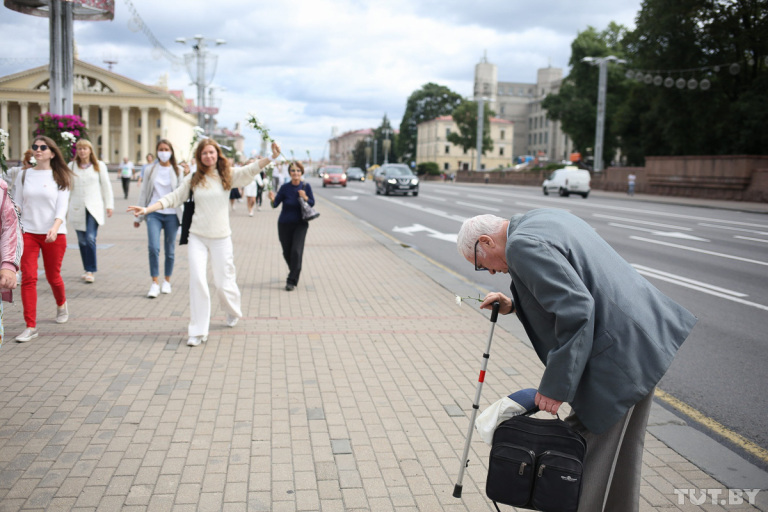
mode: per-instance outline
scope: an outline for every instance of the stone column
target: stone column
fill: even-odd
[[[131,156],[129,153],[129,113],[130,107],[124,106],[120,106],[121,116],[121,134],[120,147],[119,162],[122,162],[123,157],[127,157],[132,160]]]
[[[8,102],[3,100],[0,104],[0,128],[8,133]],[[5,144],[3,153],[6,159],[9,158],[9,154],[10,136]]]
[[[82,115],[81,117],[86,127],[86,129],[90,130],[89,115],[90,106],[88,105],[81,105]]]
[[[141,117],[141,157],[144,158],[149,152],[149,124],[148,107],[140,107]]]
[[[167,127],[168,119],[168,110],[165,108],[160,108],[160,139],[167,139],[168,135],[168,125]]]
[[[102,160],[106,163],[112,162],[112,156],[110,153],[111,150],[110,145],[110,118],[109,114],[110,110],[110,105],[101,105],[102,114],[102,133],[101,156]]]
[[[29,137],[30,133],[29,131],[28,106],[28,102],[20,102],[20,155],[22,156],[25,151],[30,148],[30,144]]]

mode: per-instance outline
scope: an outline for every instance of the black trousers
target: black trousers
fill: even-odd
[[[305,221],[293,223],[278,223],[278,232],[279,238],[282,248],[284,258],[289,267],[289,273],[286,283],[294,286],[298,284],[299,276],[301,271],[304,245],[309,223]]]
[[[131,178],[121,177],[123,190],[124,194],[124,198],[128,198],[129,193],[129,189],[131,181]]]

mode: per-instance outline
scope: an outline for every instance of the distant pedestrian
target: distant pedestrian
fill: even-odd
[[[146,155],[146,161],[147,163],[142,166],[140,173],[136,184],[140,186],[144,178],[145,171],[153,164],[154,160],[154,156],[151,152]]]
[[[0,293],[2,297],[0,301],[0,347],[4,339],[3,308],[2,301],[10,302],[12,297],[11,292],[17,285],[17,273],[19,269],[23,250],[23,236],[17,210],[9,193],[8,186],[4,181],[0,180]]]
[[[212,139],[204,139],[198,144],[195,156],[198,170],[181,180],[177,188],[148,206],[129,206],[128,210],[136,216],[145,215],[167,208],[178,207],[187,200],[192,192],[195,205],[194,214],[189,231],[188,254],[190,277],[190,316],[187,346],[197,346],[207,340],[210,322],[211,302],[207,279],[208,258],[210,254],[214,282],[226,316],[226,326],[234,327],[241,316],[241,295],[237,284],[228,208],[229,191],[234,187],[242,186],[253,180],[255,175],[270,163],[270,158],[264,158],[248,166],[232,169],[217,142]],[[280,155],[280,146],[272,142],[273,159]]]
[[[302,180],[304,172],[303,165],[299,162],[295,161],[290,163],[288,170],[290,174],[291,180],[280,188],[277,194],[269,190],[269,198],[273,208],[283,205],[278,221],[278,233],[284,258],[289,268],[289,273],[286,282],[285,290],[290,291],[294,290],[298,283],[301,271],[304,246],[309,223],[302,218],[302,211],[299,201],[300,197],[314,207],[315,201],[310,185]]]
[[[120,175],[125,199],[128,198],[130,183],[132,180],[134,173],[133,168],[133,164],[127,157],[123,157],[123,161],[120,167]]]
[[[629,197],[634,195],[636,180],[636,176],[632,171],[628,176],[628,193]]]
[[[137,229],[142,221],[146,221],[148,240],[149,269],[152,282],[147,297],[156,299],[160,293],[168,294],[172,292],[171,281],[175,260],[175,243],[182,213],[181,206],[174,208],[167,208],[158,210],[146,215],[139,216],[134,225]],[[156,144],[157,161],[148,167],[139,193],[139,205],[145,207],[157,202],[159,199],[175,190],[182,179],[180,167],[176,161],[175,154],[172,144],[167,139],[162,139]],[[159,263],[161,230],[164,232],[164,279],[161,286],[159,280],[160,267]]]
[[[246,198],[249,217],[254,215],[254,209],[259,198],[261,190],[263,190],[263,179],[261,175],[263,171],[255,175],[254,180],[243,188],[243,193]],[[260,210],[260,203],[259,208]]]
[[[38,337],[36,322],[38,267],[38,257],[41,252],[47,281],[51,287],[57,306],[56,323],[65,323],[69,318],[65,287],[60,271],[67,245],[66,238],[66,218],[73,176],[60,150],[54,141],[44,135],[34,138],[32,148],[36,162],[35,167],[20,172],[16,179],[14,200],[21,210],[21,218],[24,231],[24,250],[21,260],[22,283],[21,288],[23,311],[26,327],[16,338],[16,342],[26,342]]]
[[[93,274],[97,271],[96,242],[98,227],[105,223],[105,210],[107,218],[112,216],[114,205],[114,195],[109,179],[106,163],[97,160],[90,142],[81,138],[76,144],[76,158],[68,165],[73,172],[73,185],[71,189],[67,220],[77,235],[80,253],[85,273],[81,277],[85,283],[93,283],[95,279]]]

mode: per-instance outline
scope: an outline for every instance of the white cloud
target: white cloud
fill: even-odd
[[[227,90],[214,92],[222,101],[218,122],[231,128],[252,110],[270,126],[271,134],[298,155],[310,150],[315,160],[325,153],[332,126],[342,131],[377,126],[385,114],[398,126],[409,94],[428,82],[443,84],[466,96],[472,94],[475,64],[486,54],[489,61],[497,64],[500,81],[535,82],[537,69],[549,65],[567,68],[571,43],[577,34],[591,25],[602,31],[611,20],[632,27],[641,2],[637,0],[554,0],[536,3],[495,0],[390,0],[384,3],[365,0],[285,0],[281,2],[255,2],[251,0],[186,1],[116,0],[116,13],[113,22],[75,22],[76,47],[81,59],[105,67],[104,60],[117,60],[114,72],[151,85],[167,72],[171,89],[183,89],[189,99],[198,96],[184,66],[174,66],[159,54],[140,30],[136,33],[129,4],[133,5],[153,35],[170,51],[180,57],[192,48],[174,43],[175,38],[201,34],[211,39],[226,39],[226,45],[209,49],[219,57],[214,84]],[[25,16],[0,6],[0,47],[13,48],[0,59],[0,75],[48,63],[48,19]],[[245,128],[247,153],[261,144],[257,134]]]

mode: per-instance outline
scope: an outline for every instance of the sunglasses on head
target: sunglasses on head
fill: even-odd
[[[33,150],[38,151],[36,150],[44,151],[48,149],[48,145],[44,144],[39,145],[35,144],[34,143],[31,147]]]

